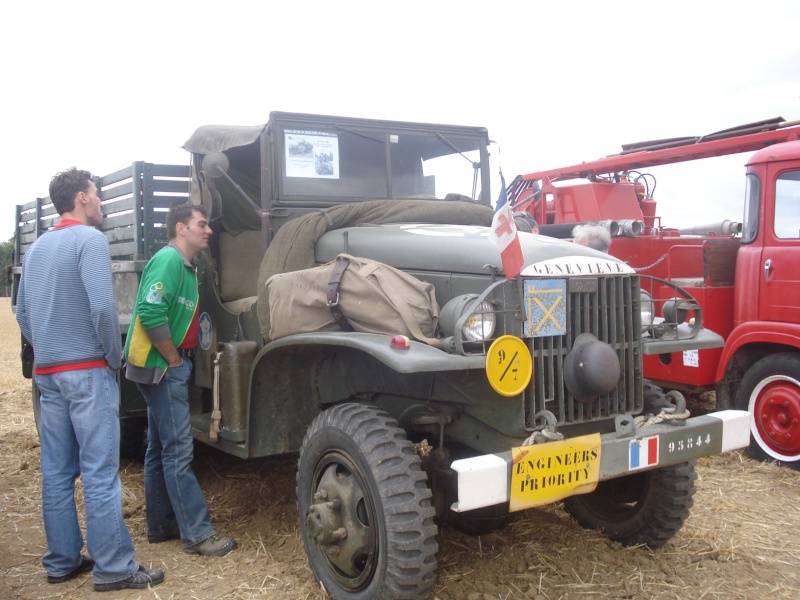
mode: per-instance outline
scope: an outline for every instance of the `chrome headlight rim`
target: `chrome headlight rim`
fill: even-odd
[[[462,339],[468,342],[484,342],[490,340],[494,334],[496,327],[496,315],[492,305],[488,300],[483,300],[474,307],[464,321],[461,329]]]
[[[465,294],[456,297],[447,302],[440,310],[439,326],[445,336],[459,336],[462,341],[469,343],[479,343],[489,341],[496,331],[497,321],[496,312],[491,302],[485,299],[476,303],[479,297],[475,294]]]
[[[641,331],[644,332],[648,331],[653,326],[655,319],[655,304],[651,294],[644,290],[640,290],[640,304],[641,326]]]

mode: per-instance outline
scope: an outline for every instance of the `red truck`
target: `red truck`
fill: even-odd
[[[800,471],[800,140],[800,124],[775,118],[699,137],[666,139],[623,146],[621,153],[577,165],[518,176],[506,190],[515,212],[527,212],[540,224],[540,233],[562,238],[571,237],[572,228],[579,223],[603,223],[614,237],[609,253],[624,260],[639,273],[660,278],[647,292],[652,296],[656,322],[665,313],[684,315],[684,299],[675,296],[669,283],[681,286],[701,305],[705,327],[725,337],[725,347],[644,356],[645,377],[666,388],[696,393],[714,389],[718,408],[741,408],[752,413],[750,455],[761,460],[773,460]],[[664,226],[656,212],[655,177],[641,169],[742,152],[754,152],[746,164],[745,200],[742,223],[728,221],[680,229]]]

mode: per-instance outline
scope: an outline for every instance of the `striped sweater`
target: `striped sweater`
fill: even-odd
[[[49,231],[38,238],[25,254],[16,304],[16,317],[23,335],[33,345],[36,367],[51,367],[105,359],[111,368],[117,369],[121,366],[122,353],[118,314],[114,299],[109,246],[104,234],[93,227],[82,225],[73,225]]]

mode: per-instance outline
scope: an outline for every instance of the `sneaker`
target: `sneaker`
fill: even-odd
[[[165,531],[148,532],[147,537],[148,543],[152,544],[156,544],[165,542],[171,540],[180,539],[180,532],[177,528],[173,530]]]
[[[81,574],[89,572],[93,569],[95,562],[91,558],[82,555],[80,564],[76,568],[64,575],[58,576],[48,575],[47,580],[49,584],[59,584],[70,580]]]
[[[120,590],[125,589],[145,589],[149,586],[156,586],[164,581],[164,571],[157,569],[146,569],[140,565],[138,571],[126,579],[120,581],[105,583],[94,583],[94,590],[98,592],[103,592]]]
[[[185,553],[194,555],[211,556],[224,556],[239,546],[234,539],[229,537],[222,537],[216,534],[199,543],[183,549]]]

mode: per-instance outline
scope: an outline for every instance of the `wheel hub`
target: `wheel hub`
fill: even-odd
[[[327,545],[332,544],[346,537],[346,531],[341,525],[341,519],[338,513],[341,506],[340,500],[338,500],[312,505],[309,509],[306,521],[310,537],[319,545]]]
[[[753,412],[754,423],[762,440],[774,450],[782,455],[793,457],[800,454],[800,389],[794,381],[781,377],[774,377],[764,382],[760,390],[755,390],[758,394],[756,407]]]
[[[362,579],[369,576],[373,559],[377,552],[375,532],[372,523],[375,517],[366,506],[365,495],[358,477],[354,476],[350,460],[337,461],[334,457],[329,456],[330,463],[323,467],[314,496],[315,503],[309,506],[306,516],[306,524],[309,537],[314,541],[327,559],[334,572],[344,585],[355,588],[363,584]]]

